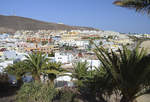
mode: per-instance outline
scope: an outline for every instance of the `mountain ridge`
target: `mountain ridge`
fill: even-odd
[[[8,33],[12,33],[18,30],[34,30],[32,31],[41,30],[99,30],[91,27],[85,27],[75,26],[71,26],[63,24],[59,24],[50,22],[42,21],[30,18],[17,16],[10,16],[0,15],[0,33],[4,33],[2,32]]]

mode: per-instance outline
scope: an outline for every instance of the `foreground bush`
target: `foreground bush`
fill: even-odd
[[[3,73],[0,73],[0,92],[4,92],[4,91],[8,90],[8,89],[10,86],[8,75]]]
[[[68,87],[65,87],[60,90],[58,96],[59,94],[59,102],[76,102],[74,100],[77,95],[77,89]]]
[[[53,87],[51,87],[46,84],[36,83],[37,82],[33,83],[26,83],[22,86],[17,95],[17,102],[52,102],[53,98],[56,96],[57,92],[55,88]]]

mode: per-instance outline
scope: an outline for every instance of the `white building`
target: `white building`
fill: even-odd
[[[55,52],[55,61],[58,62],[64,63],[68,63],[72,62],[73,58],[73,55],[69,53],[61,53],[57,52],[56,54]]]

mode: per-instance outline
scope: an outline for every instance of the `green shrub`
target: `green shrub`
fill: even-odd
[[[53,98],[56,96],[57,92],[55,88],[53,87],[48,86],[47,84],[38,83],[34,82],[36,83],[26,83],[22,86],[17,95],[17,101],[20,102],[52,102]]]
[[[73,47],[69,46],[67,46],[66,45],[65,50],[73,50]]]
[[[42,41],[42,45],[46,45],[48,42],[49,41]]]
[[[48,57],[55,57],[55,53],[53,52],[50,53],[52,54],[48,54]]]
[[[0,73],[0,83],[7,83],[9,79],[7,74],[5,73]]]
[[[77,89],[73,88],[66,87],[62,88],[59,92],[60,92],[59,94],[60,96],[59,95],[60,99],[60,102],[74,102],[74,100],[77,94]]]

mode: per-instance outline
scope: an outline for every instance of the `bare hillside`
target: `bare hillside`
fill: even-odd
[[[76,29],[83,30],[97,30],[97,29],[89,27],[82,27],[76,26],[72,26],[61,24],[53,23],[45,22],[37,20],[36,20],[29,18],[22,17],[16,16],[6,16],[0,15],[0,30],[1,34],[3,32],[9,32],[7,33],[15,32],[17,30],[42,30],[40,29],[45,30],[72,30]]]

